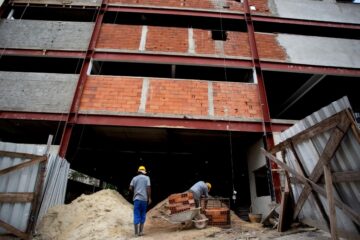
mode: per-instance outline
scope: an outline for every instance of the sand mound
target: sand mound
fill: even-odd
[[[48,212],[42,219],[37,227],[34,240],[112,240],[139,239],[134,237],[133,226],[133,206],[122,197],[118,192],[111,190],[102,190],[90,195],[82,195],[71,203],[67,205],[61,205],[51,208]],[[171,223],[165,220],[170,212],[167,208],[167,198],[148,211],[144,230],[145,234],[141,239],[146,240],[183,240],[204,239],[222,231],[222,228],[208,226],[207,228],[199,230],[190,225],[176,224]],[[232,219],[234,223],[240,224],[240,220],[236,215],[232,213]]]
[[[36,239],[41,240],[50,240],[54,239],[59,240],[94,240],[101,239],[114,240],[129,239],[133,234],[133,206],[125,200],[118,192],[111,190],[102,190],[90,195],[82,195],[71,203],[67,205],[61,205],[51,208],[48,212],[42,219],[36,229]]]

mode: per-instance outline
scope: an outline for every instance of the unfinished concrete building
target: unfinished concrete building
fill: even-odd
[[[21,143],[45,143],[49,135],[54,135],[54,144],[60,146],[60,155],[69,161],[72,169],[116,186],[119,192],[126,196],[128,185],[139,164],[146,165],[152,180],[154,202],[160,201],[172,193],[185,191],[199,179],[213,183],[212,195],[232,198],[232,208],[239,212],[252,206],[253,212],[268,213],[272,203],[280,201],[280,178],[275,164],[268,162],[259,147],[271,148],[274,144],[273,135],[290,127],[297,120],[342,97],[347,95],[355,113],[360,111],[360,5],[353,1],[319,0],[118,0],[4,0],[0,7],[0,141]]]

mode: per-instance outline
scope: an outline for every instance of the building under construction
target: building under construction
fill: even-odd
[[[140,163],[146,166],[152,181],[154,202],[158,202],[170,194],[187,190],[197,180],[207,180],[213,184],[211,195],[232,198],[233,209],[247,209],[251,206],[257,212],[266,213],[272,203],[281,201],[281,179],[277,171],[277,165],[266,159],[259,148],[271,149],[275,144],[274,136],[315,111],[344,96],[348,98],[355,115],[360,113],[360,5],[353,1],[318,0],[72,0],[4,0],[0,10],[0,139],[5,142],[42,144],[53,134],[53,145],[59,145],[59,154],[69,162],[72,169],[116,186],[119,192],[125,195],[130,181]]]

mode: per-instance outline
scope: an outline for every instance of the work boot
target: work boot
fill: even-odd
[[[139,236],[139,224],[134,224],[135,236]]]
[[[144,235],[143,231],[144,225],[142,222],[140,225],[139,232],[139,236],[143,236]]]

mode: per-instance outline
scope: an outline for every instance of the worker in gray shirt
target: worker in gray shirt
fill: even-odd
[[[210,196],[208,194],[211,188],[211,184],[207,182],[206,183],[203,181],[199,181],[193,185],[189,190],[193,195],[195,201],[196,207],[199,207],[200,205],[200,198],[203,196],[207,198]]]
[[[146,217],[147,206],[151,204],[151,189],[150,178],[146,174],[146,170],[144,166],[140,166],[138,169],[138,175],[133,178],[130,183],[129,190],[133,192],[134,212],[134,220],[135,236],[139,236],[143,235],[143,230]]]

